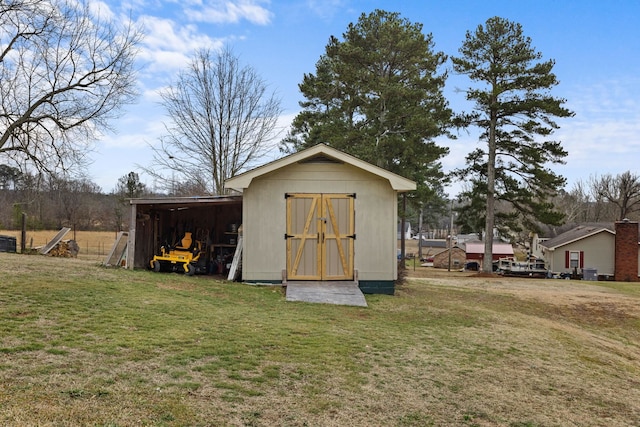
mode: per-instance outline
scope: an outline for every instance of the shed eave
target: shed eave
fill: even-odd
[[[242,195],[227,195],[225,196],[200,196],[178,197],[139,198],[135,198],[129,199],[130,205],[135,205],[168,206],[203,206],[216,204],[233,203],[237,203],[242,201]]]

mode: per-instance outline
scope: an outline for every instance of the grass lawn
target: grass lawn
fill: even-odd
[[[420,269],[392,296],[368,295],[368,308],[286,302],[281,287],[260,287],[217,281],[209,277],[103,268],[96,261],[0,253],[0,426],[512,426],[640,426],[640,284],[473,277],[456,272],[435,274]]]

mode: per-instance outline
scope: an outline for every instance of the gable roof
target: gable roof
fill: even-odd
[[[600,233],[605,232],[615,235],[614,227],[613,223],[592,223],[578,226],[553,238],[540,242],[540,245],[550,250],[554,250],[558,248],[566,245],[589,237]]]
[[[228,179],[225,182],[226,188],[242,191],[243,189],[248,188],[252,180],[261,176],[292,164],[311,160],[326,161],[336,161],[349,164],[355,167],[366,171],[384,179],[388,180],[393,190],[400,192],[412,191],[416,189],[416,183],[413,181],[364,161],[328,146],[324,144],[319,144],[310,148],[287,156]]]
[[[425,248],[447,248],[448,245],[447,240],[443,239],[423,239],[421,243],[420,241],[420,246],[424,247]]]

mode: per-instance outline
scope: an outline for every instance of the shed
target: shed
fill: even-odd
[[[446,249],[436,254],[433,258],[433,268],[449,268],[457,270],[463,268],[465,264],[466,260],[466,255],[465,250],[455,245],[452,249]],[[448,254],[451,250],[451,255]]]
[[[484,257],[484,241],[476,241],[474,242],[468,241],[464,243],[467,260],[481,261]],[[492,260],[495,261],[507,257],[514,257],[514,250],[512,245],[508,243],[497,242],[493,242],[492,247]]]
[[[180,241],[186,232],[192,233],[193,237],[202,243],[204,254],[201,258],[200,272],[216,272],[224,275],[227,263],[234,253],[238,234],[237,230],[242,220],[242,196],[200,196],[196,197],[141,198],[130,200],[131,212],[126,254],[126,268],[149,268],[149,262],[158,251],[162,245],[173,244]]]
[[[285,280],[330,281],[357,281],[362,292],[393,294],[397,272],[397,259],[396,250],[398,193],[416,190],[415,182],[363,161],[323,144],[306,149],[226,180],[226,188],[241,192],[243,196],[242,210],[243,228],[242,281],[254,283],[280,283]]]

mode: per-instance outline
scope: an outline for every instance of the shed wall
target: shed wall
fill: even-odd
[[[282,271],[286,269],[286,242],[284,238],[286,231],[286,193],[355,193],[355,216],[354,267],[358,272],[358,279],[366,281],[394,281],[397,277],[396,248],[397,196],[387,180],[344,163],[297,163],[254,179],[243,194],[243,231],[244,241],[242,274],[245,281],[279,282],[282,278]]]
[[[466,254],[464,250],[458,247],[453,247],[451,254],[451,269],[459,269],[463,268],[467,258]],[[434,255],[433,264],[434,268],[449,268],[449,249],[448,249]]]

